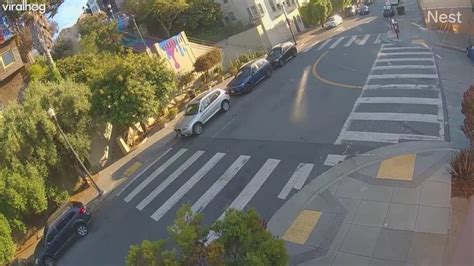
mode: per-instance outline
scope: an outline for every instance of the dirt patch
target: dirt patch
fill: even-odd
[[[474,180],[465,181],[457,178],[453,178],[452,180],[451,193],[451,197],[454,198],[454,197],[469,198],[470,196],[474,195]]]

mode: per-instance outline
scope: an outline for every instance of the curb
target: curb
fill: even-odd
[[[449,49],[460,52],[465,53],[466,53],[466,49],[463,49],[457,46],[453,45],[446,44],[442,43],[437,43],[438,46]]]
[[[315,178],[301,190],[295,194],[286,202],[279,209],[270,219],[268,223],[268,229],[274,236],[282,237],[286,230],[291,224],[296,217],[308,202],[318,195],[322,190],[331,185],[339,179],[347,176],[362,169],[380,161],[397,156],[410,153],[419,153],[437,151],[459,151],[451,148],[449,142],[405,142],[379,148],[344,161]]]

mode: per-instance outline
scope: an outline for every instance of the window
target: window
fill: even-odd
[[[277,10],[274,0],[269,0],[269,3],[271,8],[273,12],[276,12]]]
[[[250,9],[251,8],[247,8],[247,12],[248,12],[250,18],[253,18],[253,15]]]
[[[255,5],[252,5],[251,8],[252,13],[253,17],[256,17],[258,15],[258,11]]]
[[[210,97],[206,97],[205,100],[204,98],[201,104],[201,111],[205,110],[209,105],[210,103]]]
[[[209,97],[210,99],[210,103],[214,102],[218,97],[219,96],[219,92],[214,92],[216,93],[212,93]]]
[[[48,230],[47,234],[45,238],[47,243],[48,243],[52,242],[57,234],[57,230],[53,227],[50,227]]]
[[[260,14],[264,14],[264,10],[262,5],[259,3],[258,6],[260,13]]]
[[[286,0],[286,4],[287,6],[291,6],[291,4],[290,0]]]
[[[15,58],[13,53],[12,50],[8,50],[0,55],[0,61],[4,69],[5,68],[6,68],[15,62]]]

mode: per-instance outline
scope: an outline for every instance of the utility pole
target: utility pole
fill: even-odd
[[[47,111],[47,112],[50,117],[50,118],[54,120],[61,134],[65,140],[70,149],[81,166],[87,175],[90,181],[98,192],[99,196],[102,196],[104,192],[102,189],[100,189],[96,182],[93,179],[91,174],[84,164],[75,150],[69,141],[67,137],[63,131],[57,119],[56,114],[54,109],[50,107]]]
[[[282,7],[285,17],[287,24],[289,28],[295,45],[297,45],[297,43],[294,33],[292,29],[291,24],[286,11],[285,4],[284,0],[280,3],[281,8]]]

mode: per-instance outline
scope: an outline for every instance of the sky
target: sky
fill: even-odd
[[[57,13],[53,18],[58,24],[58,33],[62,29],[70,27],[74,25],[81,14],[83,12],[82,7],[86,5],[87,1],[85,0],[65,0],[61,6],[59,8]]]

